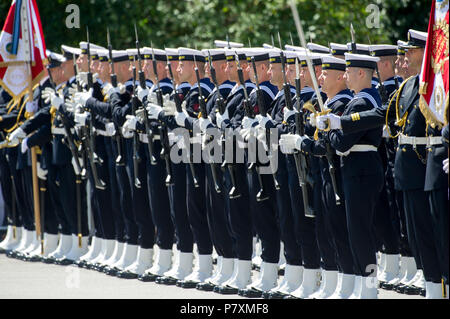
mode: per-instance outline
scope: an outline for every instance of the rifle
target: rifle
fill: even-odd
[[[254,57],[252,55],[251,60],[255,79],[256,91],[257,101],[260,113],[263,117],[267,117],[267,110],[265,106],[262,94],[262,91],[259,85],[259,83],[256,65]],[[270,141],[270,129],[266,129],[266,142],[268,150],[269,158],[273,156]],[[276,191],[277,190],[281,189],[277,180],[276,175],[275,173],[272,173],[273,180]]]
[[[141,159],[139,156],[139,139],[137,131],[133,131],[133,158],[134,180],[134,184],[136,188],[140,189],[141,187],[141,183],[138,177],[138,170]],[[137,92],[136,77],[136,68],[133,64],[132,70],[133,76],[133,93],[131,102],[132,104],[132,113],[135,117],[136,116],[136,112],[138,101]],[[135,59],[134,57],[134,61],[135,63]]]
[[[162,147],[161,156],[165,161],[166,174],[166,178],[165,182],[166,186],[173,184],[172,179],[172,173],[170,157],[170,149],[167,126],[165,122],[161,120],[161,125],[159,129],[160,133]],[[163,108],[163,97],[157,72],[157,64],[154,52],[153,46],[151,43],[152,47],[152,64],[156,82],[157,88],[156,93],[158,104]]]
[[[205,101],[205,99],[202,93],[202,89],[200,79],[199,72],[196,61],[195,54],[193,55],[194,59],[194,63],[195,67],[194,69],[197,81],[199,91],[199,95],[198,97],[201,114],[202,118],[205,119],[207,118],[207,111]],[[218,184],[218,179],[215,168],[215,163],[209,163],[211,170],[213,179],[214,187],[216,192],[220,194],[221,190]]]
[[[239,58],[235,51],[236,56],[237,66],[237,71],[240,84],[243,88],[244,98],[243,103],[245,115],[246,116],[253,119],[255,115],[252,108],[245,84],[242,67],[241,69]],[[258,179],[259,186],[259,190],[256,196],[256,200],[259,202],[269,199],[269,197],[264,187],[261,174],[256,167],[254,163],[250,163],[248,169],[249,171],[254,169],[257,175]]]
[[[81,239],[82,241],[81,214],[82,205],[81,200],[81,188],[82,178],[85,178],[86,174],[85,168],[82,169],[79,160],[79,154],[74,141],[74,137],[70,129],[70,125],[68,120],[63,112],[57,110],[57,114],[61,120],[63,124],[65,135],[65,140],[66,140],[71,153],[76,165],[77,169],[75,172],[76,192],[77,214],[78,243],[81,249],[82,244]],[[56,85],[53,79],[50,71],[48,66],[47,66],[50,83],[56,94]],[[44,214],[44,211],[41,213]],[[42,198],[42,202],[44,201]]]
[[[153,134],[148,121],[148,114],[145,106],[143,106],[144,123],[145,127],[145,132],[148,141],[147,146],[151,165],[156,165],[156,161],[153,155]],[[146,89],[146,84],[145,75],[143,71],[142,71],[140,51],[139,41],[137,31],[136,24],[134,24],[135,32],[136,43],[136,47],[138,52],[138,56],[139,78],[139,84],[142,89]],[[132,71],[135,72],[135,70]],[[137,101],[134,102],[137,103]]]
[[[215,69],[212,63],[212,58],[208,50],[209,60],[208,58],[210,68],[210,72],[211,78],[215,86],[217,93],[216,103],[220,114],[223,115],[226,107],[224,98],[220,92]],[[229,193],[229,198],[232,199],[239,198],[241,195],[238,190],[236,180],[235,171],[233,163],[227,163],[224,159],[223,167],[227,166],[231,179],[232,187]],[[230,45],[228,35],[227,36],[228,47]],[[224,143],[222,147],[224,150]],[[225,140],[223,137],[223,141]]]
[[[93,176],[95,187],[102,190],[106,189],[106,184],[98,176],[97,170],[96,163],[102,164],[102,160],[95,154],[95,134],[94,129],[93,118],[92,114],[91,114],[88,126],[88,132],[84,132],[85,141],[84,145],[91,168],[91,172]],[[88,81],[88,90],[93,89],[93,80],[90,63],[91,61],[90,50],[89,31],[87,27],[87,44],[88,66],[88,73],[87,77]]]
[[[115,73],[114,62],[112,54],[112,46],[111,44],[109,28],[107,28],[107,39],[109,55],[109,61],[111,68],[111,76],[110,74],[111,85],[115,88],[116,88],[118,84],[117,80],[117,76]],[[123,166],[125,165],[125,161],[123,156],[122,145],[122,141],[121,139],[119,130],[117,130],[115,135],[114,138],[116,143],[117,151],[118,154],[116,159],[115,162],[117,166]]]
[[[303,203],[304,207],[305,215],[312,215],[313,209],[309,203],[309,194],[307,186],[307,170],[308,170],[306,157],[302,152],[296,151],[293,155],[295,161],[296,169],[300,186],[302,191]],[[302,120],[303,116],[303,110],[300,109],[300,99],[301,85],[300,81],[299,72],[298,60],[296,57],[296,75],[295,84],[296,88],[297,108],[298,112],[295,116],[296,132],[300,135],[304,135],[304,124]],[[293,110],[293,107],[290,90],[290,86],[287,80],[285,72],[284,54],[282,50],[280,54],[284,84],[283,83],[283,88],[285,96],[286,106],[288,110]],[[280,42],[280,48],[281,46],[281,40]]]

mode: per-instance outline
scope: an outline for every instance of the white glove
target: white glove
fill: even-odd
[[[79,126],[85,126],[88,119],[89,116],[90,118],[90,114],[89,112],[85,112],[83,113],[75,113],[74,119],[75,123]]]
[[[229,117],[228,110],[227,108],[224,113],[221,115],[218,111],[216,114],[216,123],[219,128],[221,128],[224,121],[229,121]]]
[[[105,125],[105,129],[106,131],[108,136],[114,136],[116,133],[115,126],[113,122],[110,122]]]
[[[46,176],[48,172],[48,171],[41,168],[40,162],[35,163],[37,164],[37,174],[38,178],[42,180],[46,180]]]
[[[133,136],[133,131],[125,130],[125,129],[123,126],[121,130],[122,132],[122,136],[126,139],[132,138]]]
[[[285,154],[290,154],[294,153],[295,150],[301,150],[301,143],[304,138],[303,136],[292,134],[282,134],[280,138],[279,143],[281,152]]]
[[[74,99],[75,103],[82,105],[83,107],[86,105],[86,101],[91,97],[92,97],[93,90],[92,88],[87,92],[79,92],[75,93]]]
[[[14,145],[19,143],[20,141],[19,140],[25,139],[27,135],[26,134],[22,129],[22,128],[19,127],[10,134],[9,137],[10,144],[12,144]]]
[[[47,88],[43,91],[42,96],[43,98],[45,103],[47,104],[49,103],[58,110],[59,110],[60,106],[64,103],[64,99],[59,96],[54,90],[50,88]]]
[[[37,101],[30,101],[32,102],[27,102],[26,105],[26,112],[31,113],[36,113],[38,109],[38,106]]]
[[[252,119],[248,117],[244,117],[244,118],[241,125],[243,129],[248,129],[253,127],[257,125],[258,123],[259,122],[255,119]]]
[[[382,137],[385,138],[389,138],[389,135],[388,130],[386,125],[383,126]]]
[[[147,106],[148,118],[151,119],[158,119],[159,115],[163,110],[159,105],[152,103],[148,103]]]
[[[330,129],[342,129],[340,117],[334,114],[330,113],[329,114],[317,117],[316,120],[317,127],[321,130],[323,130],[327,128],[328,120],[329,122]]]
[[[316,127],[317,125],[317,119],[315,113],[311,113],[309,118],[309,122],[312,127]]]
[[[268,124],[271,120],[271,119],[270,115],[265,116],[265,117],[259,114],[255,117],[258,120],[259,124],[260,127],[265,128],[269,128],[268,125]]]
[[[131,115],[127,115],[126,118],[127,119],[123,125],[122,130],[129,131],[135,131],[136,129],[137,120],[136,116]]]
[[[253,128],[247,128],[245,129],[241,129],[239,132],[239,133],[242,137],[244,141],[248,141],[250,138],[250,137],[254,135],[255,129]]]
[[[208,127],[208,126],[212,125],[212,124],[209,118],[200,118],[198,121],[199,126],[202,133],[205,133]]]
[[[69,86],[69,90],[68,88],[69,95],[74,96],[76,92],[77,93],[78,91],[77,84],[76,82],[72,84],[70,88]]]
[[[169,95],[165,95],[164,98],[163,109],[165,116],[174,116],[176,113],[176,105],[174,101],[169,99],[170,100],[166,100],[165,97]]]
[[[112,94],[117,93],[122,94],[125,92],[126,88],[123,84],[119,83],[117,87],[114,88],[111,83],[107,83],[102,89],[102,91],[103,95],[107,97],[108,99],[109,100]]]
[[[76,79],[84,86],[88,84],[88,72],[81,72],[77,74]],[[96,83],[99,76],[98,73],[94,73],[92,76],[93,80],[93,83]]]
[[[22,140],[21,147],[21,152],[24,153],[28,150],[28,147],[27,142],[28,138],[26,138]]]
[[[298,113],[298,111],[294,108],[291,110],[290,110],[286,108],[284,110],[283,120],[284,122],[288,122],[288,119],[292,116]]]
[[[149,93],[147,100],[148,101],[152,103],[156,104],[158,103],[156,94],[153,90],[153,92]]]
[[[448,158],[444,160],[443,163],[443,169],[446,174],[450,173],[449,172],[449,158]]]
[[[56,94],[55,90],[53,88],[47,87],[41,92],[41,96],[44,101],[46,104],[50,103],[52,94],[53,95]]]
[[[188,115],[185,110],[184,112],[177,112],[175,115],[175,119],[178,126],[183,127],[185,126],[185,120],[187,119]]]
[[[144,89],[140,86],[138,86],[137,91],[137,95],[138,99],[142,102],[144,101],[144,98],[148,98],[149,93],[149,89],[147,88]]]

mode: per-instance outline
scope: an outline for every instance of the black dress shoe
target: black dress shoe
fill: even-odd
[[[137,280],[144,282],[153,282],[157,280],[160,276],[155,274],[149,273],[145,273],[137,278],[139,279]]]
[[[47,264],[50,264],[55,263],[56,259],[53,257],[43,257],[42,259],[42,263],[43,262]]]
[[[65,266],[74,264],[75,261],[74,260],[70,260],[70,259],[65,258],[63,259],[58,259],[56,262],[56,264]]]
[[[398,284],[400,285],[396,285],[394,288],[395,291],[399,293],[402,293],[403,294],[406,287],[408,287],[404,284]]]
[[[269,294],[269,298],[267,299],[283,299],[288,296],[290,295],[285,293],[284,293],[277,291],[276,292],[272,292]],[[294,298],[298,299],[295,297],[294,297]]]
[[[134,279],[138,278],[139,275],[135,273],[128,271],[119,271],[116,276],[119,278],[128,279]]]
[[[0,254],[6,254],[7,250],[3,249],[5,248],[0,248]]]
[[[214,288],[214,292],[215,292],[225,295],[239,294],[240,289],[227,285],[223,285],[225,286],[217,286]],[[217,288],[217,292],[216,290]]]
[[[203,282],[205,283],[199,283],[196,285],[196,289],[198,290],[205,291],[213,291],[216,286],[214,284],[207,282]]]
[[[420,294],[419,292],[420,296],[426,297],[426,290],[422,288],[420,290]]]
[[[244,289],[243,292],[242,296],[246,297],[247,298],[261,298],[262,296],[263,291],[256,289],[252,287],[248,289]]]
[[[263,292],[261,297],[264,299],[269,299],[271,293],[270,291],[266,291],[264,292]]]
[[[33,255],[35,256],[30,256],[27,260],[31,262],[38,262],[43,260],[43,257],[38,255]]]
[[[178,281],[177,284],[178,287],[178,282],[180,282],[180,286],[179,287],[187,289],[192,289],[197,287],[197,285],[201,282],[197,282],[189,280],[184,280],[182,281]]]
[[[158,284],[171,285],[176,285],[178,279],[171,277],[167,277],[163,276],[165,277],[160,277],[154,281]]]
[[[17,252],[12,250],[12,251],[7,252],[6,255],[8,258],[15,258],[15,257],[17,253]]]
[[[113,267],[114,268],[109,268],[108,270],[104,271],[107,275],[113,276],[117,276],[117,275],[121,270],[117,268]]]
[[[394,288],[394,284],[390,284],[385,282],[381,287],[382,289],[389,290],[393,290]]]
[[[84,260],[79,260],[81,261],[76,261],[74,264],[81,268],[85,268],[85,266],[87,262]]]
[[[419,287],[417,287],[413,285],[414,286],[407,286],[404,291],[405,294],[410,295],[419,295],[420,293],[421,288]]]

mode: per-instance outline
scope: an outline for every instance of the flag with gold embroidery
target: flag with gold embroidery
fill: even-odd
[[[17,101],[27,92],[29,86],[33,87],[43,78],[45,69],[44,64],[46,60],[46,48],[39,13],[35,0],[13,0],[0,35],[0,85]]]
[[[437,125],[448,124],[449,86],[449,0],[433,0],[430,15],[428,30],[428,34],[420,78],[420,107],[422,112],[429,123],[434,126]]]

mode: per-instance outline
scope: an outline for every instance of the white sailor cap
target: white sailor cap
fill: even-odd
[[[78,44],[80,45],[81,53],[82,54],[87,54],[87,45],[88,43],[84,41],[82,41]],[[89,44],[89,48],[90,50],[103,49],[107,49],[103,47],[92,43]]]
[[[272,45],[265,43],[263,43],[263,48],[270,50],[271,49],[280,49]]]
[[[189,48],[181,47],[179,49],[178,47],[179,60],[182,61],[186,60],[187,61],[194,61],[194,55],[195,57],[195,61],[198,62],[204,62],[206,61],[205,56],[202,51],[197,50]]]
[[[249,48],[245,53],[247,57],[247,61],[251,61],[252,57],[254,57],[255,62],[269,60],[269,54],[267,49],[259,47],[255,48]]]
[[[67,61],[67,59],[62,55],[51,51],[47,49],[46,52],[47,57],[48,61],[48,67],[51,68],[57,67],[61,65],[62,63]]]
[[[397,55],[405,55],[406,51],[407,50],[403,47],[408,43],[406,41],[398,40],[397,43]]]
[[[375,69],[377,64],[377,62],[381,59],[378,57],[368,56],[366,55],[349,53],[345,53],[346,68],[347,67],[353,67],[362,68]]]
[[[345,53],[348,52],[348,49],[346,44],[344,44],[332,43],[334,42],[330,43],[331,53],[334,57],[335,56],[337,55],[344,56]]]
[[[238,56],[238,58],[240,61],[245,60],[245,61],[247,60],[246,53],[248,50],[248,48],[236,48],[232,49],[227,49],[225,50],[226,60],[229,61],[236,61],[236,53]]]
[[[113,50],[112,53],[113,61],[115,62],[119,62],[128,61],[129,59],[129,58],[128,54],[126,50]]]
[[[202,50],[202,51],[205,56],[206,61],[209,61],[209,56],[211,56],[211,60],[214,61],[221,61],[226,60],[226,56],[225,51],[223,48],[216,48],[212,49],[206,49]]]
[[[409,29],[408,32],[408,40],[407,44],[401,46],[406,49],[421,48],[425,48],[428,34],[426,33],[428,32],[423,32],[411,29]]]
[[[332,55],[325,55],[321,57],[322,63],[322,70],[334,70],[345,71],[346,67],[346,61],[343,59],[338,58]]]
[[[167,58],[169,61],[178,60],[179,58],[178,49],[174,48],[165,48],[165,53],[166,51]]]
[[[397,46],[393,45],[382,44],[380,45],[372,45],[369,47],[370,49],[371,56],[383,57],[384,56],[395,56],[397,53]]]
[[[127,54],[130,61],[136,60],[137,62],[138,58],[138,50],[134,48],[130,49],[126,49]]]
[[[81,53],[81,49],[72,47],[65,45],[61,45],[61,50],[64,57],[68,60],[72,60],[75,54],[75,60]]]
[[[271,48],[273,49],[268,49],[267,51],[269,55],[269,62],[272,63],[281,63],[281,59],[280,54],[282,51],[280,49],[276,48]]]
[[[90,53],[92,61],[93,60],[98,60],[99,58],[98,52],[96,52],[100,49],[90,49]]]
[[[361,44],[357,43],[356,46],[356,52],[353,52],[352,49],[352,44],[350,41],[347,45],[348,53],[358,54],[365,55],[370,55],[370,52],[369,45]]]
[[[287,64],[295,64],[296,59],[298,59],[298,57],[297,52],[293,51],[292,51],[287,50],[283,51],[285,58]]]
[[[242,48],[244,45],[241,43],[228,41],[216,40],[215,39],[214,43],[217,48]]]
[[[314,66],[320,66],[322,65],[322,61],[321,59],[324,54],[317,53],[313,53],[308,50],[309,51],[305,50],[303,51],[299,51],[298,50],[297,55],[300,61],[302,67],[307,67],[307,61],[306,63],[307,56],[308,56]]]
[[[101,50],[97,50],[97,54],[99,58],[99,61],[102,62],[108,62],[109,60],[109,50],[103,50],[99,49]]]
[[[159,49],[148,47],[144,47],[144,48],[140,50],[141,55],[142,59],[148,60],[152,60],[153,58],[153,53],[156,61],[162,61],[166,62],[167,60],[167,58],[166,51]]]
[[[314,53],[320,53],[329,54],[330,52],[329,48],[325,46],[313,43],[309,42],[311,43],[307,43],[307,49]]]
[[[286,50],[289,51],[304,51],[305,49],[305,48],[297,46],[289,45],[286,44],[285,47]]]

